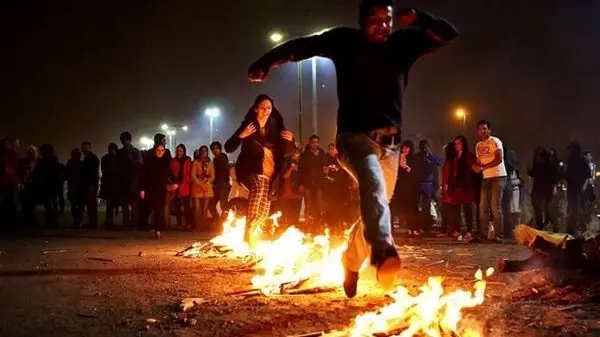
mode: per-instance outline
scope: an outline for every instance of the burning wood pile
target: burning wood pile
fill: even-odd
[[[231,257],[244,259],[247,265],[252,264],[256,273],[251,282],[252,288],[231,293],[228,295],[253,296],[269,296],[283,294],[312,294],[328,291],[335,291],[343,282],[342,254],[346,248],[345,242],[333,246],[328,233],[314,237],[308,236],[295,227],[290,227],[277,239],[260,241],[252,251],[244,240],[245,218],[237,218],[231,213],[224,225],[223,233],[206,243],[196,243],[177,255],[188,257]],[[487,278],[495,272],[490,268],[484,273],[479,269],[476,274],[473,291],[459,290],[448,292],[444,289],[441,277],[430,277],[427,283],[421,287],[418,294],[411,293],[407,288],[400,286],[389,295],[395,301],[374,312],[370,312],[356,317],[350,327],[342,331],[333,331],[327,334],[322,333],[310,334],[316,336],[320,335],[333,337],[350,336],[398,336],[402,337],[417,336],[442,337],[459,336],[472,337],[483,336],[482,327],[474,320],[463,317],[463,310],[483,304]],[[277,215],[271,219],[277,224]]]
[[[260,293],[267,296],[273,294],[296,294],[311,293],[336,290],[343,281],[343,269],[341,265],[341,256],[346,247],[345,242],[333,247],[328,233],[312,237],[304,233],[295,227],[290,227],[278,238],[274,240],[263,240],[258,242],[255,248],[251,250],[243,238],[246,224],[245,218],[236,218],[234,213],[230,213],[224,225],[222,234],[205,243],[196,243],[177,254],[177,256],[214,258],[218,257],[241,258],[245,267],[254,267],[258,274],[252,279],[252,289],[234,294],[239,295],[249,295]],[[277,219],[281,214],[276,214],[271,217],[274,229],[278,226]],[[261,232],[256,232],[252,235],[261,236]]]

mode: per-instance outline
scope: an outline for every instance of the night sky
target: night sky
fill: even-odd
[[[297,82],[294,64],[273,70],[265,85],[251,85],[246,78],[248,66],[271,46],[268,37],[274,29],[294,36],[340,25],[356,26],[358,0],[321,0],[137,1],[123,0],[27,1],[2,1],[2,88],[0,135],[19,137],[23,146],[45,142],[54,144],[62,158],[83,140],[90,140],[99,154],[104,152],[109,141],[116,141],[120,132],[127,130],[133,133],[135,142],[142,134],[151,136],[162,122],[190,125],[189,142],[207,139],[207,119],[201,114],[207,106],[221,107],[223,115],[216,124],[222,141],[239,123],[255,95],[265,92],[273,96],[289,127],[295,132],[297,128]],[[541,1],[504,0],[438,0],[399,1],[401,6],[413,6],[439,14],[457,25],[461,34],[454,44],[419,61],[411,73],[404,116],[404,133],[442,139],[461,133],[461,126],[452,116],[452,109],[460,104],[470,111],[467,136],[474,137],[474,121],[483,118],[491,121],[494,132],[514,148],[528,152],[539,144],[557,147],[561,153],[569,140],[580,140],[588,150],[600,150],[597,134],[599,119],[600,91],[600,1],[585,0]],[[330,63],[319,60],[319,132],[326,143],[333,139],[336,105],[334,72]],[[304,74],[305,138],[311,133],[310,106],[311,98],[310,67],[306,65]]]

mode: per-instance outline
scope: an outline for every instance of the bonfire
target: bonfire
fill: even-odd
[[[463,314],[464,309],[481,305],[484,301],[486,282],[482,271],[478,270],[475,275],[475,282],[473,291],[458,290],[447,293],[442,285],[443,278],[439,277],[430,277],[427,283],[420,288],[420,293],[413,297],[407,288],[400,286],[390,294],[394,302],[376,311],[357,316],[350,327],[342,331],[335,331],[324,336],[339,337],[345,336],[354,337],[372,336],[376,335],[406,337],[418,336],[439,337],[453,336],[476,337],[483,336],[483,327],[474,320],[464,319]],[[489,268],[486,272],[486,278],[494,274],[494,268]]]
[[[246,221],[245,217],[237,217],[231,212],[224,223],[222,233],[207,243],[196,243],[177,255],[191,257],[201,257],[207,255],[218,255],[252,260],[257,274],[252,278],[253,291],[257,291],[267,296],[301,288],[334,290],[341,286],[344,274],[341,262],[341,257],[347,246],[345,241],[332,247],[330,234],[326,231],[322,235],[310,236],[293,226],[288,228],[276,239],[259,241],[252,251],[244,240]],[[414,336],[445,337],[455,336],[474,337],[483,336],[483,328],[476,321],[463,317],[463,310],[481,305],[484,301],[486,285],[485,279],[494,273],[494,268],[490,268],[484,273],[479,269],[475,274],[473,291],[457,290],[448,292],[443,288],[443,277],[431,277],[420,289],[418,294],[411,294],[407,288],[400,286],[389,294],[394,302],[374,312],[370,312],[356,317],[350,327],[342,331],[334,331],[325,335],[332,337],[349,336],[353,337],[372,336],[389,336],[410,337]],[[278,226],[277,219],[282,214],[276,214],[270,218],[273,223],[272,230]],[[261,236],[263,229],[258,229],[251,235]],[[247,294],[245,290],[236,294]]]
[[[275,240],[260,240],[254,249],[250,250],[249,246],[244,240],[244,233],[246,225],[246,217],[236,217],[234,213],[229,213],[227,218],[223,225],[222,233],[207,243],[196,243],[177,255],[189,257],[196,257],[220,255],[252,261],[252,266],[259,272],[252,280],[252,285],[258,290],[265,295],[281,293],[288,289],[307,288],[333,289],[339,287],[343,281],[343,269],[341,263],[342,254],[346,248],[345,242],[332,247],[331,238],[327,229],[323,234],[315,236],[307,235],[294,226],[288,228]],[[272,222],[270,235],[279,225],[277,220],[282,214],[277,213],[270,217]],[[259,228],[251,235],[258,237],[263,236],[263,229]]]

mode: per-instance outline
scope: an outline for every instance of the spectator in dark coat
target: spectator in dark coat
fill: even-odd
[[[143,166],[143,172],[141,180],[141,185],[140,198],[145,200],[152,216],[151,225],[157,238],[160,238],[162,230],[166,229],[165,214],[167,210],[165,206],[168,192],[175,191],[178,186],[172,183],[173,179],[169,165],[170,159],[166,154],[166,150],[163,144],[157,144],[154,148],[153,153],[146,156]]]
[[[119,188],[118,197],[119,205],[122,209],[123,215],[123,227],[135,226],[139,226],[139,180],[141,172],[142,160],[142,156],[139,150],[132,145],[132,137],[129,132],[125,132],[120,135],[120,140],[122,144],[122,148],[118,150],[117,156],[117,160],[119,175]]]
[[[299,188],[300,194],[304,196],[307,216],[310,222],[321,220],[324,201],[323,195],[325,188],[325,175],[324,171],[327,164],[327,157],[326,153],[319,145],[319,137],[315,135],[310,137],[309,143],[300,158],[299,165]]]
[[[85,202],[88,215],[88,222],[86,226],[89,227],[94,228],[98,226],[98,194],[100,161],[96,155],[92,151],[92,144],[88,141],[84,141],[81,146],[83,157],[82,167],[83,173],[83,182],[86,187],[85,192]]]
[[[83,164],[81,159],[82,155],[80,148],[76,148],[71,151],[70,159],[67,162],[65,170],[66,171],[67,187],[67,198],[70,204],[71,212],[73,220],[73,227],[80,227],[83,215],[85,203],[85,198],[86,188],[83,177]]]
[[[105,228],[111,228],[114,226],[114,218],[115,212],[118,206],[119,192],[121,182],[119,180],[118,160],[117,156],[118,146],[114,143],[110,143],[108,146],[108,153],[101,158],[101,169],[102,173],[100,191],[100,196],[106,203],[106,211]]]

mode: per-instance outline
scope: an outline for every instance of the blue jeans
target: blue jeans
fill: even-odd
[[[388,256],[397,256],[392,235],[391,224],[391,216],[389,205],[395,186],[399,162],[399,146],[382,146],[363,133],[340,133],[337,137],[337,146],[339,150],[340,163],[359,184],[361,220],[354,224],[348,242],[348,247],[343,257],[343,265],[351,271],[358,272],[365,260],[369,258],[372,265],[376,265]]]
[[[479,210],[480,222],[479,235],[486,238],[489,231],[489,215],[490,207],[493,217],[493,223],[495,236],[499,238],[503,238],[503,224],[502,201],[503,195],[507,182],[507,176],[502,177],[488,178],[483,180],[480,199]]]

